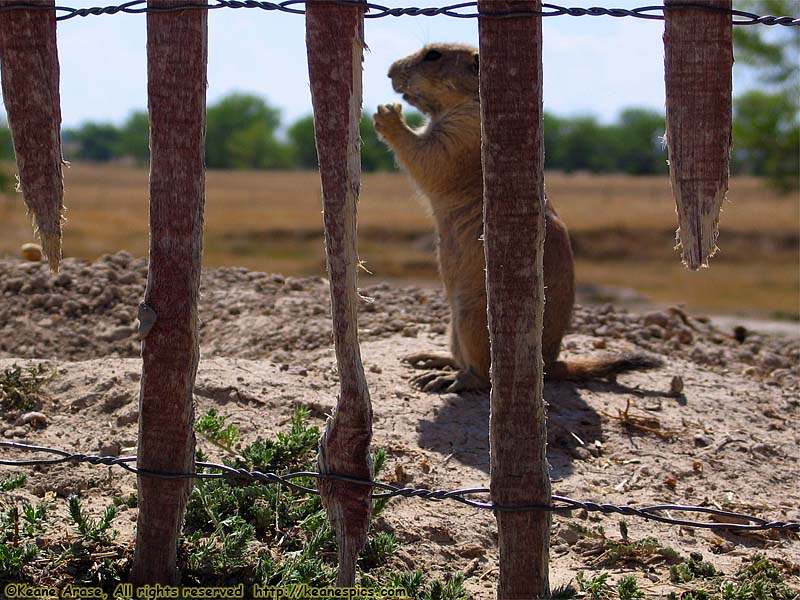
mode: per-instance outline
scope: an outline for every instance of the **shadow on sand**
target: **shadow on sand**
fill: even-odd
[[[421,420],[419,442],[420,446],[453,458],[465,464],[489,473],[489,392],[442,396],[443,402],[434,418]],[[544,396],[548,404],[548,458],[553,479],[561,478],[571,473],[571,461],[582,440],[587,445],[601,437],[601,420],[598,414],[586,404],[575,385],[567,382],[549,382],[545,385]]]

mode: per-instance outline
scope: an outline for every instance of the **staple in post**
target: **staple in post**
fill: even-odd
[[[680,0],[666,0],[664,39],[667,129],[667,141],[672,191],[676,201],[679,228],[676,233],[684,264],[692,271],[706,265],[717,249],[719,214],[728,189],[732,110],[732,23],[730,14],[685,8],[669,9],[670,5],[677,4]],[[732,0],[707,0],[707,5],[730,10]]]
[[[546,433],[543,394],[543,363],[541,346],[544,308],[543,261],[545,226],[545,202],[543,178],[543,120],[542,105],[541,16],[501,19],[479,17],[480,60],[479,79],[482,126],[482,153],[484,192],[484,238],[487,273],[488,323],[491,343],[490,448],[490,485],[492,502],[499,505],[550,505],[551,491],[546,456]],[[549,593],[548,554],[550,515],[545,512],[495,511],[499,535],[500,564],[497,598],[539,598]],[[540,0],[479,0],[479,12],[499,13],[524,9],[539,10]]]
[[[318,460],[320,472],[342,474],[365,479],[372,479],[370,448],[372,429],[372,410],[358,343],[357,324],[357,272],[358,258],[356,232],[357,203],[360,184],[360,144],[359,125],[362,98],[361,83],[364,9],[316,0],[307,4],[306,22],[308,58],[315,126],[315,133],[322,185],[328,275],[330,282],[334,342],[340,379],[340,393],[336,407],[320,439]],[[354,586],[356,559],[366,542],[371,508],[371,487],[321,479],[318,483],[322,499],[337,535],[339,568],[336,585]]]
[[[56,42],[56,10],[15,10],[3,13],[0,19],[0,70],[2,74],[2,90],[15,153],[19,177],[19,187],[28,210],[32,214],[35,228],[51,270],[57,273],[61,257],[63,208],[63,184],[61,139],[60,135],[61,117],[59,85],[59,66]],[[54,0],[36,0],[32,5],[54,7]],[[0,7],[14,4],[13,0],[0,0]]]
[[[204,151],[205,131],[207,46],[207,10],[190,10],[148,14],[148,103],[150,119],[150,259],[144,303],[151,318],[142,345],[143,367],[140,392],[139,436],[137,462],[139,469],[180,473],[194,470],[194,446],[192,394],[199,357],[197,305],[201,265],[205,179]],[[189,479],[157,479],[138,476],[139,506],[136,545],[130,580],[135,584],[178,584],[177,543],[191,486]],[[158,5],[180,5],[184,0],[157,0]]]

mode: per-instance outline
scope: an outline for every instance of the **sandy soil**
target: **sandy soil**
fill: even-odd
[[[800,338],[718,328],[707,319],[688,316],[677,309],[639,314],[609,306],[576,308],[572,331],[565,341],[565,357],[642,349],[664,357],[664,369],[622,376],[618,382],[547,383],[549,458],[555,493],[582,500],[637,505],[668,503],[720,506],[774,520],[800,521],[800,400]],[[44,361],[54,372],[39,410],[46,415],[46,426],[19,423],[19,414],[5,413],[0,421],[1,438],[91,453],[124,454],[135,453],[140,362],[134,317],[146,280],[146,262],[121,252],[89,263],[67,258],[59,275],[51,276],[42,264],[0,260],[0,368]],[[236,269],[218,269],[203,274],[200,311],[202,355],[195,393],[198,412],[214,407],[240,427],[244,442],[279,431],[297,404],[308,405],[320,425],[335,403],[338,385],[329,329],[328,283],[319,278],[290,278]],[[449,489],[488,485],[488,395],[433,395],[417,391],[408,382],[414,371],[399,359],[412,351],[446,349],[447,305],[438,290],[384,284],[364,289],[359,322],[363,356],[375,413],[374,445],[388,449],[387,479],[418,487]],[[463,571],[474,598],[493,598],[497,571],[496,525],[492,514],[452,503],[395,498],[386,509],[383,526],[394,531],[404,545],[395,560],[399,566],[422,568],[434,574]],[[633,572],[652,598],[674,588],[669,582],[667,562],[659,558],[607,565],[601,540],[577,532],[569,523],[591,529],[602,526],[608,539],[620,540],[619,519],[578,511],[553,519],[551,580],[555,586],[573,580],[578,571],[609,569],[615,578]],[[651,536],[685,556],[694,551],[723,570],[734,572],[743,559],[759,551],[779,561],[800,590],[800,542],[797,534],[738,534],[668,526],[627,517],[630,540]],[[31,469],[27,487],[12,493],[22,498],[79,493],[95,511],[134,490],[135,478],[120,469],[56,466]],[[131,542],[137,509],[123,511],[113,523],[122,544]],[[651,432],[624,424],[619,415],[629,406],[629,413],[648,418]],[[677,377],[684,386],[681,394],[671,393]],[[3,448],[3,457],[22,457]]]

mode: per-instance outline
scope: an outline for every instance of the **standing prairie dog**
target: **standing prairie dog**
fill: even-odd
[[[429,203],[436,223],[439,268],[451,310],[450,337],[450,356],[428,353],[414,354],[404,359],[416,367],[432,371],[416,377],[413,381],[425,390],[455,392],[489,387],[490,352],[485,284],[485,259],[482,238],[483,189],[481,155],[481,129],[478,78],[479,62],[477,50],[469,45],[434,44],[394,63],[389,72],[393,87],[410,104],[429,116],[427,124],[418,131],[410,129],[403,117],[400,104],[380,105],[374,117],[376,131],[394,153],[399,164],[407,171]],[[546,293],[542,347],[546,378],[578,380],[612,376],[625,371],[660,366],[658,361],[641,354],[562,361],[558,360],[562,339],[569,325],[575,297],[573,256],[566,227],[549,201],[546,205],[546,230],[544,258],[544,282]]]

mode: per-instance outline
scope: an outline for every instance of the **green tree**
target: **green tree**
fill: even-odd
[[[260,97],[250,94],[233,93],[207,108],[206,158],[207,166],[211,168],[271,168],[286,166],[286,150],[276,141],[275,132],[280,124],[280,111],[272,108]]]
[[[771,93],[754,90],[737,97],[734,103],[734,122],[733,135],[735,143],[733,155],[733,165],[736,172],[768,176],[773,187],[780,191],[787,192],[800,187],[800,125],[797,114],[799,108],[787,95],[779,93]]]
[[[303,169],[314,169],[318,168],[318,162],[315,141],[314,120],[312,114],[299,119],[289,128],[287,132],[293,164],[295,167]]]
[[[126,156],[134,158],[138,164],[146,164],[149,160],[149,124],[148,113],[145,111],[134,111],[127,119],[121,128],[118,146],[118,152],[120,156]]]
[[[579,171],[608,172],[617,170],[614,150],[617,138],[614,134],[613,128],[599,124],[594,116],[580,116],[561,120],[561,128],[560,143],[552,150],[555,162],[560,164],[562,169],[567,172]]]
[[[68,129],[63,132],[63,136],[68,153],[81,160],[103,162],[118,157],[120,136],[120,132],[118,128],[111,124],[88,122],[75,129]]]
[[[754,69],[762,89],[748,92],[734,99],[733,164],[739,171],[767,176],[774,187],[785,192],[800,187],[800,108],[797,103],[800,96],[800,71],[797,60],[800,55],[800,29],[793,27],[736,27],[734,31],[734,52],[737,66]],[[790,15],[796,13],[797,3],[786,0],[746,0],[738,3],[736,8],[765,14]]]
[[[616,139],[616,153],[615,160],[618,170],[632,175],[663,174],[668,172],[666,151],[663,141],[665,130],[665,117],[664,113],[646,109],[632,108],[623,109],[614,132]]]
[[[11,134],[10,130],[5,122],[0,122],[0,160],[7,161],[14,161],[14,152]]]
[[[747,27],[734,27],[734,51],[737,65],[745,65],[759,69],[759,78],[764,83],[777,86],[784,90],[792,88],[796,94],[800,89],[800,69],[798,69],[798,56],[800,56],[800,30],[796,27],[765,27],[753,26]],[[782,16],[796,16],[798,2],[786,0],[740,0],[734,4],[736,9],[763,14]]]
[[[374,125],[371,116],[363,115],[360,122],[361,152],[362,169],[367,172],[386,171],[392,171],[397,169],[394,156],[387,146],[379,139],[374,129]]]

